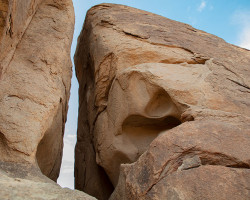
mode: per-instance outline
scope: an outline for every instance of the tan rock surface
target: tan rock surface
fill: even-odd
[[[0,195],[0,199],[3,200],[60,200],[58,199],[67,200],[95,200],[95,198],[91,197],[85,193],[75,190],[74,191],[67,188],[62,188],[54,182],[49,179],[41,174],[40,170],[32,166],[23,165],[10,163],[0,163],[0,188],[1,186]]]
[[[120,176],[119,183],[115,191],[110,199],[166,199],[164,198],[185,200],[198,199],[247,199],[250,194],[249,188],[250,184],[250,163],[249,156],[250,146],[249,121],[246,125],[229,123],[211,120],[199,120],[201,121],[187,122],[171,130],[164,132],[151,143],[148,151],[139,158],[137,162],[123,165]]]
[[[72,68],[71,70],[70,50],[74,27],[74,14],[72,0],[62,0],[58,1],[50,0],[25,0],[23,1],[8,1],[8,6],[5,23],[0,38],[0,132],[0,161],[5,162],[38,164],[43,174],[54,180],[58,178],[61,162],[63,142],[64,127],[66,120]],[[1,1],[0,8],[2,10],[4,1]]]
[[[111,199],[228,199],[248,199],[249,195],[250,125],[250,72],[249,68],[250,60],[250,52],[246,50],[227,43],[222,39],[194,28],[188,25],[167,19],[157,15],[125,6],[110,4],[103,4],[93,7],[88,11],[83,30],[78,40],[78,46],[75,56],[75,61],[77,76],[79,83],[79,101],[78,138],[76,148],[75,174],[76,188],[84,191],[100,199],[108,199],[111,187],[105,188],[111,182],[115,189]],[[120,165],[126,163],[134,164],[124,164],[121,171]],[[104,178],[107,173],[108,179]]]

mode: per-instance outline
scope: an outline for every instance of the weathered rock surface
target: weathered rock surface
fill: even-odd
[[[58,178],[61,163],[63,142],[64,127],[66,120],[72,68],[72,64],[70,58],[70,49],[73,35],[74,25],[74,12],[71,0],[62,0],[58,1],[50,0],[40,0],[6,1],[1,1],[1,16],[0,57],[0,162],[26,163],[36,165],[38,164],[43,174],[54,180]]]
[[[56,200],[60,199],[67,200],[71,199],[74,200],[94,200],[96,199],[84,193],[76,190],[75,191],[65,188],[63,189],[57,184],[41,174],[40,169],[34,167],[34,166],[18,164],[8,163],[0,163],[0,188],[1,186],[0,195],[0,199],[3,200],[31,200],[29,199],[36,200]]]
[[[72,67],[70,56],[70,49],[73,35],[74,25],[74,14],[72,0],[24,0],[20,1],[10,0],[0,0],[0,101],[0,200],[51,199],[84,199],[88,200],[95,199],[79,191],[73,191],[69,189],[63,189],[54,182],[58,177],[61,163],[63,142],[64,127],[66,120],[70,86]]]
[[[111,182],[115,190],[110,199],[245,199],[250,199],[250,78],[250,51],[234,46],[215,36],[196,29],[188,25],[167,19],[157,15],[121,5],[107,4],[99,4],[88,11],[83,30],[78,40],[78,45],[75,57],[75,63],[79,87],[79,103],[78,136],[76,148],[75,176],[76,188],[84,191],[101,199],[107,199],[111,191],[111,187],[104,188]]]
[[[249,133],[249,125],[235,124],[211,120],[199,120],[201,121],[187,122],[169,131],[164,132],[152,142],[147,152],[140,157],[138,161],[132,164],[126,164],[122,166],[119,183],[111,198],[112,199],[178,199],[182,200],[201,199],[248,199],[250,193],[249,189],[250,183],[250,166],[249,153],[250,149],[249,144],[250,140]]]

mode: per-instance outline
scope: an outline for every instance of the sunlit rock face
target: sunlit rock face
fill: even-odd
[[[62,0],[58,1],[50,0],[25,0],[21,1],[9,0],[0,0],[0,34],[0,132],[0,162],[26,164],[30,164],[34,166],[38,166],[44,175],[55,181],[58,177],[61,163],[63,142],[64,127],[66,120],[70,86],[72,67],[70,56],[70,49],[73,35],[74,25],[74,14],[72,0]]]
[[[70,56],[70,50],[74,28],[74,13],[72,0],[0,0],[0,120],[0,199],[5,200],[10,199],[15,200],[20,199],[24,200],[37,199],[56,199],[67,200],[72,199],[93,200],[96,199],[82,192],[61,188],[56,182],[60,169],[62,154],[64,127],[66,120],[70,86],[72,67]]]
[[[78,40],[78,45],[75,57],[76,72],[79,83],[79,105],[78,136],[76,148],[75,175],[76,187],[100,199],[107,199],[115,187],[111,199],[231,199],[243,199],[249,197],[249,188],[250,144],[250,102],[249,77],[250,51],[229,44],[217,37],[194,28],[188,25],[167,19],[163,17],[125,6],[109,4],[101,4],[90,9],[87,14],[83,30]],[[233,182],[239,183],[237,187]]]

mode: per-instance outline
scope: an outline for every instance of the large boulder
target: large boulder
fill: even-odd
[[[0,149],[0,162],[25,163],[39,166],[43,174],[56,182],[58,176],[61,163],[63,143],[64,126],[66,121],[70,88],[71,83],[72,65],[70,57],[70,51],[74,28],[74,14],[73,5],[71,0],[62,0],[58,1],[50,0],[34,0],[14,1],[3,0],[0,5],[1,18],[0,43]]]
[[[171,130],[164,132],[152,142],[147,152],[140,157],[135,163],[129,164],[122,164],[119,182],[114,193],[110,199],[114,200],[139,199],[165,199],[188,200],[196,199],[200,200],[205,199],[211,200],[216,199],[220,200],[227,199],[249,199],[250,193],[248,189],[250,185],[250,164],[249,153],[250,149],[249,124],[239,123],[234,124],[223,121],[206,120],[204,119],[199,121],[187,122]]]
[[[62,156],[64,128],[66,120],[71,81],[72,67],[70,52],[74,28],[74,13],[72,0],[0,0],[0,7],[0,124],[0,200],[40,199],[76,199],[93,200],[96,198],[91,197],[80,191],[73,191],[69,189],[63,189],[55,183],[59,174]]]
[[[75,174],[76,188],[84,191],[100,199],[108,199],[113,187],[116,188],[110,199],[250,199],[249,189],[250,185],[250,78],[250,51],[227,43],[222,39],[184,24],[151,13],[120,5],[110,4],[100,4],[90,9],[87,14],[83,29],[79,37],[75,60],[76,71],[79,84],[79,104],[78,135],[76,149]]]

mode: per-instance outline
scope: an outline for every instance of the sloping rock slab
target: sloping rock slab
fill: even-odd
[[[54,182],[49,179],[41,174],[40,170],[31,166],[9,163],[0,163],[0,188],[1,186],[0,195],[0,199],[3,200],[31,200],[29,199],[36,200],[59,200],[57,199],[68,200],[70,199],[75,200],[94,200],[96,199],[82,192],[75,190],[74,191],[66,188],[62,188]]]

